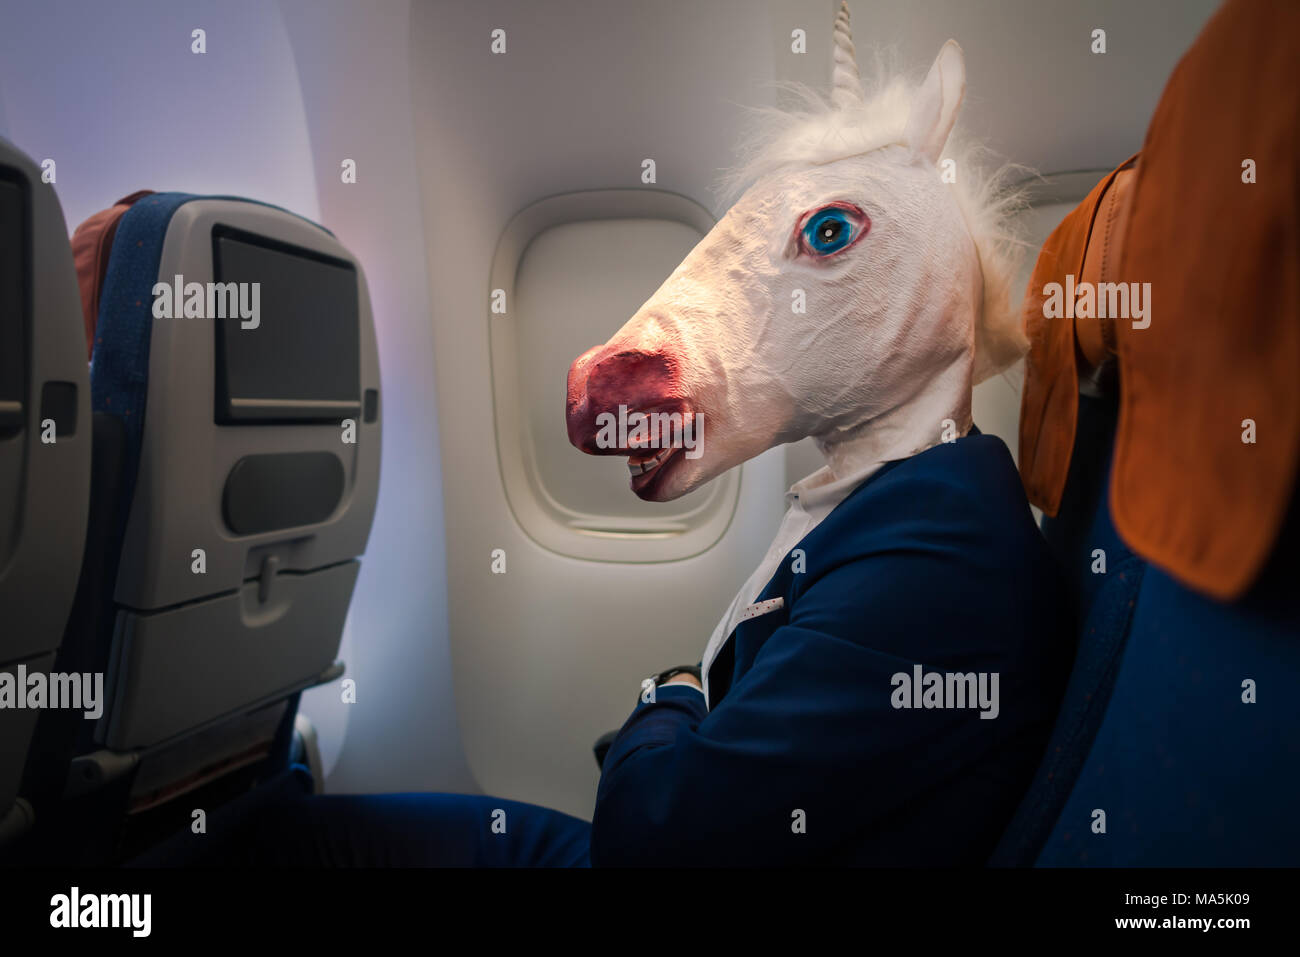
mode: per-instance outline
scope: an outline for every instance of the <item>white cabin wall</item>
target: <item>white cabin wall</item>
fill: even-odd
[[[298,63],[322,219],[363,263],[375,318],[382,382],[383,449],[378,504],[340,653],[355,684],[356,703],[343,703],[339,682],[305,693],[301,708],[317,726],[330,792],[371,792],[426,790],[469,792],[477,789],[464,758],[454,703],[448,637],[445,533],[434,360],[432,295],[425,268],[425,239],[414,138],[411,87],[410,3],[401,0],[377,4],[340,0],[281,0],[280,5]],[[356,161],[356,183],[342,182],[342,160]]]
[[[314,220],[319,216],[306,122],[293,52],[277,7],[250,0],[175,3],[168,0],[132,0],[128,17],[118,5],[86,0],[56,0],[1,10],[0,57],[1,133],[36,160],[55,159],[57,176],[54,183],[69,229],[121,197],[142,188],[239,195],[277,204]],[[191,31],[206,30],[207,53],[191,53]]]
[[[722,542],[696,558],[659,564],[595,563],[549,553],[524,535],[510,513],[496,459],[487,334],[488,275],[497,241],[508,220],[523,207],[550,194],[606,187],[639,188],[642,158],[656,159],[659,189],[680,193],[718,214],[722,209],[710,187],[732,160],[747,106],[772,102],[779,37],[791,31],[764,7],[739,0],[624,4],[568,1],[556,3],[496,3],[460,8],[431,4],[413,7],[415,110],[433,309],[448,545],[448,583],[457,708],[469,763],[482,790],[590,816],[598,775],[590,747],[600,733],[619,726],[637,700],[640,678],[671,665],[697,661],[711,629],[770,541],[783,508],[784,456],[779,448],[744,466],[738,512]],[[821,1],[800,6],[811,38],[821,31],[818,73],[827,71],[832,4]],[[619,314],[591,333],[591,346],[605,340],[629,317]],[[498,547],[507,553],[507,574],[492,575],[490,552]],[[506,29],[507,53],[490,54],[490,31]],[[557,430],[563,435],[563,407],[556,404]]]

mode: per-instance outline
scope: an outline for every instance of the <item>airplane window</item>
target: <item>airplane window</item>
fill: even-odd
[[[647,503],[628,493],[627,458],[583,455],[568,442],[563,416],[567,371],[573,356],[604,340],[636,312],[712,225],[705,211],[684,199],[665,193],[608,190],[553,198],[531,208],[509,227],[494,269],[493,287],[505,292],[505,311],[491,315],[499,451],[512,509],[525,530],[542,544],[572,556],[634,561],[661,560],[695,554],[717,541],[735,504],[736,478],[729,475],[671,503]]]
[[[569,223],[550,228],[533,240],[521,261],[515,294],[519,311],[519,373],[523,394],[527,396],[528,435],[533,438],[532,456],[538,482],[555,498],[556,504],[577,514],[592,513],[608,517],[665,518],[661,507],[627,494],[627,463],[623,456],[599,457],[581,455],[567,442],[558,412],[565,400],[565,374],[573,357],[619,326],[621,317],[630,317],[702,237],[685,223],[646,219]],[[703,488],[674,503],[673,518],[691,512],[710,496]]]

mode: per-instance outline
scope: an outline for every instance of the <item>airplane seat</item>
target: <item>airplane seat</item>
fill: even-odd
[[[1221,9],[1176,69],[1153,118],[1141,156],[1105,178],[1044,244],[1026,297],[1025,314],[1031,338],[1022,406],[1020,464],[1029,498],[1045,512],[1043,528],[1074,580],[1084,623],[1072,676],[1042,764],[989,863],[1025,866],[1287,866],[1300,859],[1300,824],[1292,806],[1300,780],[1300,715],[1291,693],[1300,681],[1300,609],[1294,584],[1300,567],[1299,387],[1294,374],[1300,343],[1295,159],[1294,118],[1300,91],[1280,80],[1292,74],[1291,55],[1274,20],[1257,6],[1231,2]],[[1146,295],[1146,312],[1065,318],[1043,308],[1052,288],[1073,280],[1126,285],[1130,296]],[[1252,142],[1252,160],[1279,172],[1267,183],[1238,174],[1242,142]],[[1286,97],[1242,107],[1246,90],[1274,79]],[[1242,50],[1251,50],[1252,71],[1223,71]],[[1285,14],[1300,27],[1300,9]]]
[[[71,608],[85,536],[90,475],[89,384],[83,356],[76,280],[62,209],[52,186],[43,182],[40,168],[6,140],[0,139],[0,673],[5,677],[0,694],[0,852],[28,831],[33,821],[33,806],[20,792],[20,782],[38,712],[27,704],[28,676],[49,673]]]
[[[1031,864],[1073,789],[1105,711],[1128,635],[1131,617],[1146,565],[1119,536],[1110,515],[1108,492],[1119,406],[1118,383],[1114,364],[1104,355],[1089,355],[1077,346],[1078,330],[1068,337],[1042,338],[1035,342],[1026,369],[1026,403],[1022,411],[1021,455],[1038,437],[1036,429],[1052,415],[1062,416],[1061,407],[1037,407],[1032,398],[1048,391],[1040,385],[1045,352],[1060,366],[1092,368],[1092,374],[1070,380],[1075,395],[1073,444],[1068,457],[1068,471],[1056,501],[1048,501],[1041,524],[1043,535],[1064,570],[1077,628],[1075,659],[1040,768],[992,857],[992,865]],[[1102,263],[1108,261],[1106,280],[1114,268],[1115,227],[1127,203],[1133,158],[1102,180],[1044,242],[1031,281],[1025,309],[1041,309],[1041,300],[1031,293],[1069,268],[1080,278],[1101,279]],[[1060,470],[1059,449],[1033,443],[1025,469],[1032,499],[1035,463],[1046,460]],[[1033,317],[1026,316],[1027,328],[1034,329]]]
[[[1244,597],[1228,604],[1203,595],[1130,551],[1114,528],[1109,492],[1118,401],[1080,395],[1078,439],[1059,516],[1043,518],[1044,536],[1065,559],[1082,606],[1079,648],[1062,706],[1039,770],[990,862],[996,866],[1269,866],[1294,863],[1300,853],[1300,834],[1287,803],[1299,783],[1300,719],[1285,701],[1300,676],[1299,620],[1291,583],[1300,564],[1295,500],[1275,551],[1255,587]],[[1268,687],[1275,700],[1247,703],[1246,681]],[[1094,572],[1094,547],[1109,556],[1105,573]]]
[[[1133,612],[1147,565],[1126,546],[1113,526],[1106,492],[1111,465],[1118,404],[1115,396],[1079,396],[1078,435],[1058,516],[1044,516],[1041,526],[1045,539],[1067,573],[1067,589],[1073,602],[1078,636],[1074,663],[1040,767],[990,861],[994,866],[1031,865],[1071,794],[1106,711],[1129,634]],[[1106,556],[1106,573],[1094,573],[1097,550]]]
[[[74,614],[59,662],[61,670],[104,672],[106,703],[98,720],[51,720],[42,726],[42,758],[28,765],[33,792],[59,808],[58,825],[43,836],[56,855],[81,861],[122,860],[190,823],[195,808],[209,810],[286,771],[300,690],[337,678],[343,667],[335,658],[376,504],[380,450],[379,369],[368,291],[360,264],[327,230],[281,209],[239,198],[144,192],[89,220],[75,237],[92,352],[91,379],[96,438],[90,538]]]
[[[1293,502],[1277,549],[1251,593],[1230,604],[1204,596],[1133,553],[1116,532],[1108,495],[1118,403],[1115,397],[1079,396],[1078,437],[1058,517],[1043,517],[1043,533],[1071,573],[1071,587],[1079,602],[1080,635],[1077,655],[1052,735],[1035,778],[989,862],[995,866],[1262,866],[1292,864],[1300,854],[1300,833],[1286,799],[1300,784],[1300,718],[1286,702],[1300,675],[1297,614],[1292,583],[1300,565],[1297,500]],[[1243,680],[1268,687],[1274,701],[1246,704]],[[1095,548],[1107,555],[1106,572],[1096,572]],[[1094,832],[1098,810],[1105,812],[1105,833]]]

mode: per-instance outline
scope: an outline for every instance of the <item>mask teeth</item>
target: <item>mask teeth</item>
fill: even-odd
[[[628,465],[630,472],[634,475],[643,474],[656,468],[662,463],[673,450],[671,447],[661,450],[652,458],[643,463],[633,463],[629,461]]]

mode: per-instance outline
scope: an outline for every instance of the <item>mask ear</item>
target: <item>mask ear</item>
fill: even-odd
[[[906,129],[908,143],[916,153],[937,164],[955,121],[964,94],[965,84],[964,58],[959,44],[950,39],[942,47],[913,103]]]

